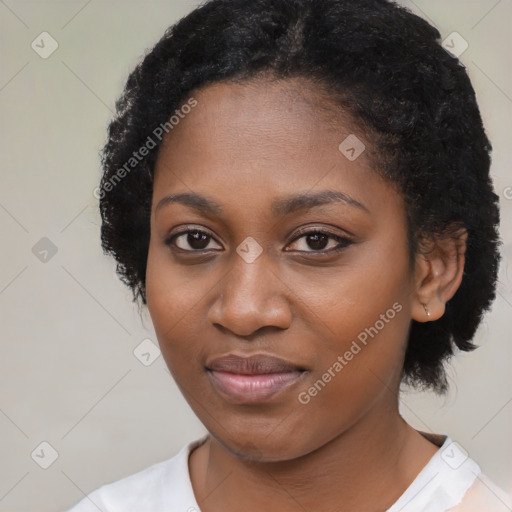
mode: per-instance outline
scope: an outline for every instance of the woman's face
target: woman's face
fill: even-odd
[[[410,271],[404,203],[400,195],[371,169],[358,132],[355,137],[349,125],[333,126],[318,105],[314,96],[292,80],[284,81],[210,85],[194,94],[197,104],[165,137],[156,165],[151,220],[151,232],[146,281],[148,306],[165,361],[192,409],[217,441],[238,457],[286,460],[310,453],[361,422],[396,413],[396,397],[411,316],[414,277]]]

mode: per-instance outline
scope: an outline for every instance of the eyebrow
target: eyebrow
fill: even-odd
[[[340,202],[363,210],[369,213],[368,209],[360,202],[346,194],[338,191],[328,190],[312,193],[310,192],[287,197],[274,201],[271,205],[271,210],[275,214],[283,216],[302,210],[333,203]],[[210,198],[194,193],[181,193],[167,195],[159,201],[154,212],[158,212],[163,207],[172,203],[179,203],[189,207],[201,213],[215,215],[221,215],[223,212],[222,206],[217,202]]]

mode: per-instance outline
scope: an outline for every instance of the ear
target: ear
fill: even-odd
[[[453,296],[459,287],[463,276],[467,238],[467,232],[465,228],[454,225],[448,235],[440,236],[435,238],[423,239],[420,251],[415,260],[415,286],[412,303],[412,318],[420,322],[433,321],[442,317],[445,312],[445,305]]]

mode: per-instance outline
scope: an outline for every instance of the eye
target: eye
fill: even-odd
[[[309,252],[314,253],[318,252],[323,253],[331,253],[340,251],[354,243],[350,239],[325,231],[318,229],[314,229],[303,233],[298,237],[296,237],[292,243],[303,240],[302,244],[296,244],[303,247],[295,250],[301,252]],[[307,247],[311,248],[313,250],[307,250]]]
[[[210,243],[214,240],[212,235],[205,231],[198,229],[188,229],[172,235],[165,240],[165,244],[169,246],[173,246],[179,250],[186,252],[197,252],[205,250],[218,250],[214,247],[208,247]]]
[[[341,251],[353,243],[350,239],[319,229],[314,229],[304,232],[294,239],[292,243],[299,246],[297,252],[324,253],[331,253]],[[223,249],[217,243],[217,247],[208,247],[214,239],[210,233],[200,229],[195,228],[183,230],[170,236],[165,240],[165,244],[172,247],[176,250],[183,252],[197,252],[209,250],[216,250]],[[302,240],[302,244],[296,243]]]

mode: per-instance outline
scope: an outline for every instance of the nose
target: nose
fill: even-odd
[[[264,327],[270,326],[285,329],[290,326],[292,318],[289,301],[290,295],[288,287],[280,278],[264,252],[254,261],[249,263],[235,253],[232,259],[231,266],[218,284],[217,295],[208,312],[208,318],[211,323],[219,325],[239,336],[249,336]]]

